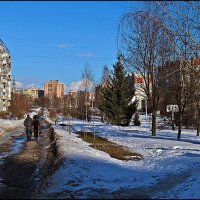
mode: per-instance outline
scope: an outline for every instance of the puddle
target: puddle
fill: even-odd
[[[24,139],[26,138],[22,136],[19,136],[15,137],[15,139],[11,146],[11,149],[10,154],[14,154],[19,152],[21,150],[22,146],[26,139]]]
[[[125,161],[132,160],[140,160],[144,159],[142,155],[131,151],[127,148],[123,146],[109,141],[105,138],[95,135],[95,137],[94,138],[94,134],[90,132],[85,133],[83,132],[77,132],[79,138],[83,139],[86,142],[90,143],[90,147],[103,151],[109,154],[112,158],[116,158],[116,159]]]

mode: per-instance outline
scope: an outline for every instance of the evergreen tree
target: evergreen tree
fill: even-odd
[[[99,108],[105,115],[112,124],[122,126],[128,126],[131,120],[133,114],[135,113],[137,105],[136,106],[137,102],[131,102],[132,99],[135,94],[135,90],[132,82],[130,85],[130,78],[127,74],[122,63],[121,55],[119,53],[117,62],[113,67],[114,69],[112,73],[109,77],[109,79],[108,84],[104,87],[102,89],[101,101],[100,102]]]

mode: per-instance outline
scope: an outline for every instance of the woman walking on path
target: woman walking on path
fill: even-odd
[[[39,119],[38,121],[36,114],[33,118],[33,128],[34,136],[35,140],[37,140],[39,131],[40,129],[40,124]]]

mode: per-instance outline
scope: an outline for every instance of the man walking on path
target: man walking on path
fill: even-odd
[[[32,131],[32,129],[33,121],[29,115],[27,115],[27,117],[24,122],[24,125],[26,128],[27,141],[31,141]]]

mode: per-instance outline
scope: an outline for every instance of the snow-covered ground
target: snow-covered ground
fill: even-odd
[[[9,119],[0,119],[0,136],[1,136],[6,132],[21,126],[23,126],[23,123],[25,118],[20,120],[11,119],[13,120]],[[28,114],[32,117],[37,114],[40,109],[39,107],[38,109],[36,109],[30,113]]]
[[[132,126],[126,127],[122,127],[107,125],[100,122],[95,122],[93,126],[81,121],[70,121],[73,126],[73,132],[70,134],[59,126],[53,126],[58,135],[60,136],[58,142],[61,147],[64,160],[64,163],[48,181],[48,187],[43,197],[72,198],[91,198],[106,197],[107,191],[112,192],[117,194],[117,191],[124,191],[124,197],[130,197],[130,194],[134,195],[134,191],[139,191],[139,197],[164,198],[184,198],[199,199],[200,195],[199,191],[200,185],[200,137],[196,137],[196,130],[183,130],[181,138],[181,141],[177,141],[177,131],[167,130],[158,130],[157,135],[153,138],[147,124],[143,119],[141,127]],[[133,151],[144,155],[144,160],[136,161],[123,161],[112,158],[106,153],[90,147],[88,143],[77,137],[76,131],[87,129],[94,132],[98,135],[116,143],[127,147]]]

